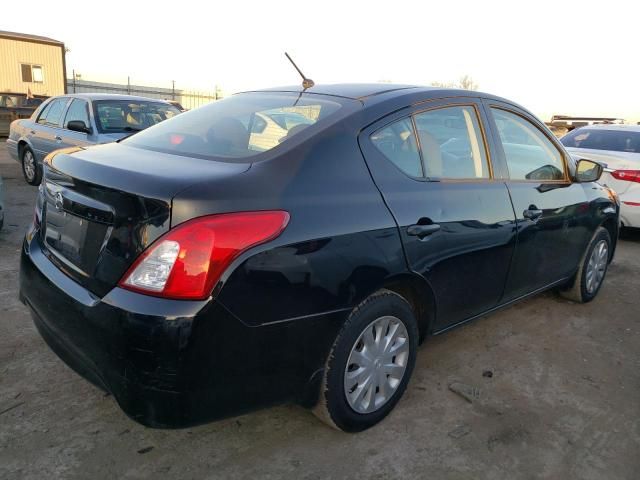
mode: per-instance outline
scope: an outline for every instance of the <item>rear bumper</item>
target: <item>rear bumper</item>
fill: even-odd
[[[38,235],[28,234],[21,256],[20,297],[31,309],[35,324],[44,339],[54,352],[73,369],[91,382],[112,393],[122,409],[134,420],[151,427],[183,427],[240,413],[252,409],[289,400],[304,400],[315,395],[319,378],[316,373],[322,368],[329,345],[319,347],[313,340],[326,331],[328,325],[338,325],[338,319],[327,316],[270,326],[247,327],[215,301],[190,302],[166,300],[142,295],[116,288],[103,298],[96,297],[61,272],[48,258],[40,243]]]

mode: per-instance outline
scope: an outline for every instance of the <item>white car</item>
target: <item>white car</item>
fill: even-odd
[[[620,218],[622,226],[640,228],[640,125],[625,125],[599,124],[576,129],[561,138],[561,142],[576,159],[583,158],[593,160],[605,165],[610,171],[606,170],[599,181],[616,191],[620,198],[621,206]]]
[[[286,111],[279,109],[255,114],[251,127],[250,136],[250,148],[260,151],[266,151],[276,146],[288,135],[296,133],[314,123],[313,119],[294,111]],[[306,113],[302,107],[301,110]]]

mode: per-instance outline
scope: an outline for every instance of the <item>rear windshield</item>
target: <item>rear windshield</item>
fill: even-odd
[[[587,128],[581,128],[572,131],[561,139],[561,143],[567,147],[624,152],[636,153],[640,153],[640,132],[621,130],[591,129]]]
[[[339,103],[314,96],[283,93],[245,93],[230,97],[182,114],[171,120],[128,138],[123,142],[130,145],[157,151],[201,158],[219,158],[240,159],[250,157],[274,148],[305,129],[314,127],[316,123],[338,111],[342,107]]]
[[[93,102],[94,113],[98,130],[102,133],[112,133],[133,132],[142,130],[163,121],[178,115],[180,112],[177,108],[167,103],[144,101],[118,100],[97,100]]]

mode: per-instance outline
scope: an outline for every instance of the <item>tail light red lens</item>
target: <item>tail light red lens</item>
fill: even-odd
[[[634,182],[640,183],[640,170],[616,170],[610,173],[615,178],[619,180]]]
[[[278,237],[287,226],[290,216],[286,211],[257,211],[224,214],[201,217],[186,222],[177,226],[155,241],[132,265],[119,283],[120,287],[142,293],[166,298],[195,300],[207,298],[224,272],[235,258],[248,249]]]

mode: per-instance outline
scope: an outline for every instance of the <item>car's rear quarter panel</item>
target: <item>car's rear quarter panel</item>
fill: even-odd
[[[177,224],[190,218],[208,214],[234,211],[283,209],[290,213],[290,222],[281,236],[268,244],[252,249],[237,260],[223,277],[224,284],[218,296],[219,301],[244,323],[253,326],[351,308],[389,277],[405,271],[406,264],[395,222],[374,185],[358,147],[356,137],[357,122],[342,122],[275,158],[254,164],[246,174],[215,185],[200,184],[181,193],[174,200],[172,224]]]

